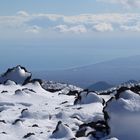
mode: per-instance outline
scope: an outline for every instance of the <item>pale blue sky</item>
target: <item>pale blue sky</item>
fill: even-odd
[[[110,8],[108,4],[104,4],[97,2],[95,1],[97,0],[21,0],[11,0],[13,1],[5,0],[1,0],[0,3],[0,15],[9,15],[14,14],[18,11],[23,10],[33,13],[35,12],[36,13],[41,12],[46,13],[66,14],[73,14],[90,13],[103,12],[114,11],[114,7],[116,11],[118,11],[120,10],[119,6],[112,5]]]
[[[88,13],[96,13],[113,12],[140,12],[140,8],[126,8],[121,5],[123,4],[114,4],[107,2],[102,2],[105,0],[11,0],[13,1],[5,0],[0,0],[0,15],[10,15],[14,14],[18,11],[23,10],[33,13],[46,13],[65,14],[71,15],[75,14]],[[125,0],[127,1],[140,1],[138,0]],[[112,0],[107,0],[110,1],[114,1]],[[133,3],[135,2],[131,2]]]
[[[90,64],[108,60],[121,57],[125,57],[133,55],[140,55],[140,47],[139,49],[140,41],[139,39],[140,35],[140,1],[138,0],[118,0],[50,0],[0,0],[0,55],[1,57],[0,62],[2,70],[10,66],[10,67],[19,64],[26,66],[32,70],[36,70],[55,69],[60,69]]]

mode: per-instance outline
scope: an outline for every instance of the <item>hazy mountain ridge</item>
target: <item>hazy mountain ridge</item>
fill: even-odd
[[[108,61],[95,64],[81,67],[64,70],[48,71],[37,72],[33,72],[33,76],[40,77],[44,79],[67,83],[79,86],[85,88],[92,84],[93,84],[100,81],[105,81],[112,84],[112,85],[116,85],[122,83],[131,79],[138,80],[140,79],[139,70],[140,72],[140,55],[136,55],[138,56],[132,56],[125,58],[121,58]]]
[[[99,81],[101,82],[98,82],[87,87],[88,90],[91,91],[95,90],[96,91],[106,90],[111,88],[115,86],[113,85],[112,85],[104,81]]]

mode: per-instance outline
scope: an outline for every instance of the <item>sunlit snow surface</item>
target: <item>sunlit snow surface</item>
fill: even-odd
[[[111,99],[113,100],[109,102],[106,108],[106,112],[107,110],[109,117],[110,115],[109,125],[111,128],[111,135],[114,136],[114,135],[117,136],[118,139],[123,140],[123,139],[130,140],[134,140],[132,139],[139,140],[140,138],[140,102],[140,95],[133,92],[129,90],[126,91],[121,93],[119,99]]]
[[[127,140],[140,140],[140,134],[139,132],[140,128],[140,86],[135,87],[123,87],[119,89],[113,89],[113,93],[109,92],[105,92],[105,95],[100,95],[94,92],[82,91],[79,93],[74,92],[76,95],[66,95],[69,89],[79,90],[79,88],[68,86],[68,89],[66,86],[55,83],[51,88],[56,85],[56,89],[62,89],[63,91],[50,92],[45,90],[38,81],[26,81],[28,83],[24,84],[28,76],[27,71],[23,71],[23,68],[19,67],[15,67],[13,70],[7,73],[6,81],[2,84],[0,84],[0,140],[42,140],[57,140],[55,139],[64,140]],[[16,75],[16,68],[19,70]],[[18,83],[18,77],[20,80],[19,84],[15,84]],[[1,78],[5,80],[5,76]],[[16,82],[13,82],[13,77]],[[23,72],[21,75],[21,71]]]
[[[39,83],[38,84],[37,82],[33,84],[31,83],[24,86],[16,85],[0,85],[0,92],[2,92],[0,95],[0,119],[5,121],[5,124],[1,121],[0,124],[0,139],[3,140],[19,140],[23,138],[27,133],[34,133],[35,135],[30,136],[30,138],[35,139],[39,139],[44,140],[49,139],[53,139],[56,137],[51,137],[52,133],[55,129],[58,122],[59,121],[61,121],[69,126],[69,130],[71,130],[72,137],[68,134],[69,138],[73,138],[75,134],[76,130],[78,130],[78,126],[84,122],[93,121],[95,116],[95,119],[99,118],[103,119],[103,115],[102,111],[103,107],[101,103],[99,102],[91,104],[79,105],[73,105],[75,98],[74,96],[69,96],[56,93],[52,93],[48,92],[43,89],[42,88]],[[15,120],[17,120],[18,119],[22,120],[14,124]],[[79,117],[79,120],[73,117],[75,116]],[[33,127],[36,123],[37,127]],[[23,109],[27,109],[26,110],[22,112]],[[30,91],[31,88],[34,91]],[[68,137],[64,137],[65,140]],[[80,107],[81,109],[78,108]]]

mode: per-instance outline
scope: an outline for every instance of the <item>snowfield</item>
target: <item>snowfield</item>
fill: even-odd
[[[11,69],[4,74],[0,78],[1,83],[0,86],[0,140],[66,140],[133,140],[140,140],[140,134],[139,132],[140,128],[140,84],[123,87],[116,88],[112,91],[106,91],[105,94],[100,95],[99,93],[93,92],[89,92],[80,88],[71,85],[49,82],[43,82],[43,84],[41,80],[31,80],[31,74],[26,69],[20,66],[18,66]]]

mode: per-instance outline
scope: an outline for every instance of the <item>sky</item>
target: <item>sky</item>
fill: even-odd
[[[19,64],[24,66],[32,70],[47,70],[62,69],[86,65],[92,64],[117,58],[122,57],[127,57],[133,55],[140,55],[140,46],[139,48],[140,41],[139,39],[140,35],[140,0],[73,0],[67,1],[69,0],[23,0],[25,1],[17,0],[0,0],[0,57],[1,55],[0,63],[1,67],[0,70],[4,70],[8,67],[12,67]]]

